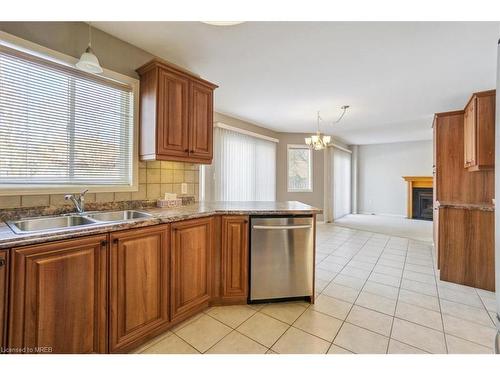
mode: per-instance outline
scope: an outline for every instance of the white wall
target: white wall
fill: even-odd
[[[367,145],[359,145],[358,162],[358,213],[369,213],[406,216],[406,183],[401,176],[432,176],[433,150],[432,141],[416,141],[385,144]]]

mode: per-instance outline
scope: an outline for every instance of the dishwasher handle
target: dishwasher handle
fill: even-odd
[[[262,230],[260,229],[269,230],[284,230],[303,229],[311,229],[313,225],[282,225],[284,226],[278,225],[253,225],[253,229],[255,229]]]

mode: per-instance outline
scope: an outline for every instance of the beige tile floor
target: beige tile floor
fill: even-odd
[[[273,304],[215,307],[208,309],[140,348],[136,353],[216,353],[221,354],[252,353],[261,354],[318,353],[339,354],[362,353],[454,353],[492,353],[495,331],[493,316],[495,305],[495,293],[441,281],[434,266],[431,244],[405,238],[351,229],[328,224],[320,224],[317,231],[316,276],[316,303],[294,302]]]

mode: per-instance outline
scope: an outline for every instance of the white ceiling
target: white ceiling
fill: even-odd
[[[496,47],[500,32],[500,23],[454,22],[250,22],[228,27],[213,26],[197,22],[92,22],[94,26],[153,54],[186,68],[219,85],[215,99],[215,107],[217,111],[279,131],[288,132],[312,132],[316,130],[315,111],[320,110],[323,118],[331,123],[340,113],[340,105],[349,104],[351,108],[340,124],[323,126],[322,131],[341,138],[351,144],[363,144],[432,139],[431,126],[433,113],[462,108],[472,92],[494,88],[496,77]]]

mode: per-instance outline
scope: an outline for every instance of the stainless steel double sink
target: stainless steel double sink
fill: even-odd
[[[80,214],[72,214],[53,216],[30,218],[13,221],[8,221],[7,224],[16,234],[21,234],[70,228],[84,226],[93,225],[116,222],[121,222],[134,219],[138,219],[152,217],[152,215],[144,212],[133,210],[122,210],[124,211],[100,212],[92,212]]]

